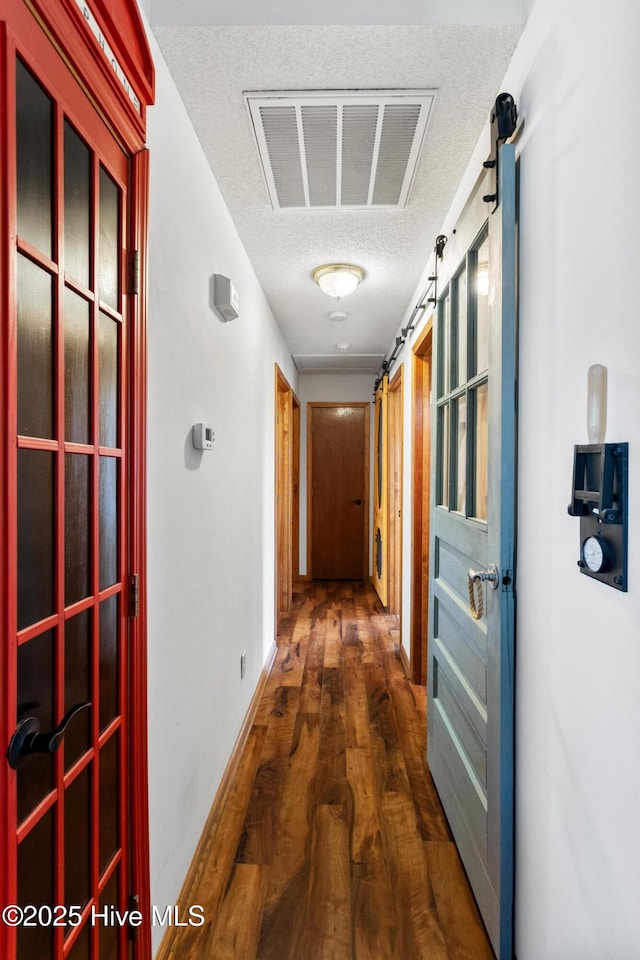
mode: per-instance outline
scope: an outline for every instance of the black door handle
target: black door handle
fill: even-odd
[[[91,703],[83,703],[75,705],[69,710],[60,723],[51,733],[40,733],[40,727],[39,720],[34,717],[28,717],[21,720],[18,724],[11,738],[6,755],[10,766],[14,769],[20,767],[28,755],[36,753],[54,753],[60,746],[70,722],[75,715],[91,706]]]
[[[357,499],[353,500],[353,503],[359,506],[360,504],[361,506],[363,502],[362,499]]]

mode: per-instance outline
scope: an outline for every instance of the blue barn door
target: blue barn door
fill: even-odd
[[[489,189],[484,175],[473,193],[446,248],[440,273],[444,283],[437,307],[435,349],[436,356],[434,458],[436,473],[431,509],[431,565],[428,672],[429,683],[428,761],[498,960],[512,959],[513,865],[514,600],[516,445],[516,187],[514,146],[505,145],[500,148],[498,206],[491,214],[483,197]]]

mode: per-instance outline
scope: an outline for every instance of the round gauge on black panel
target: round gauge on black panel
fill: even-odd
[[[613,559],[612,549],[608,543],[602,536],[597,535],[593,535],[586,538],[582,545],[582,558],[585,565],[591,572],[596,573],[606,572],[611,567]]]

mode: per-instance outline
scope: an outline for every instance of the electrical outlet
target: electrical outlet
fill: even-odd
[[[246,672],[246,668],[247,652],[248,651],[244,650],[241,655],[241,663],[240,667],[241,671],[241,679],[244,679]]]

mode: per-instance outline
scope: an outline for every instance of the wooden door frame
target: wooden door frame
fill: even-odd
[[[373,535],[372,583],[384,608],[388,610],[389,564],[389,445],[388,396],[389,380],[386,374],[380,382],[375,393],[374,410],[374,429]],[[379,573],[377,559],[377,537],[379,532],[381,540],[381,568]]]
[[[413,473],[412,496],[412,582],[410,663],[413,683],[426,685],[427,673],[428,607],[430,521],[431,461],[431,417],[430,398],[433,364],[433,317],[430,317],[412,347],[412,453]]]
[[[299,580],[300,559],[300,442],[301,420],[301,404],[296,394],[292,392],[292,520],[291,524],[292,534],[292,584]]]
[[[388,515],[388,601],[389,613],[399,615],[401,624],[402,598],[403,495],[404,425],[404,384],[403,380],[404,366],[402,363],[388,386],[388,494],[389,498]]]
[[[123,293],[128,321],[128,338],[125,347],[128,396],[128,475],[122,503],[127,512],[128,542],[120,547],[127,553],[123,579],[138,574],[138,614],[128,618],[128,635],[124,645],[130,666],[128,720],[130,795],[128,799],[130,884],[144,919],[132,948],[136,960],[151,958],[148,790],[147,690],[146,493],[146,382],[147,360],[146,315],[146,279],[149,165],[145,147],[146,109],[154,99],[154,68],[143,24],[134,0],[89,0],[85,18],[74,0],[6,0],[0,19],[0,70],[5,96],[16,99],[13,69],[16,53],[37,61],[58,54],[76,83],[130,160],[127,251],[138,251],[139,283],[134,291],[123,262]],[[11,174],[15,166],[16,134],[4,104],[0,104],[0,253],[2,257],[0,308],[5,320],[0,331],[0,364],[3,373],[0,421],[0,512],[4,521],[0,546],[0,581],[6,601],[0,614],[0,680],[3,692],[16,685],[16,667],[13,649],[17,571],[12,559],[16,542],[16,522],[9,512],[16,499],[15,454],[15,398],[9,393],[16,376],[15,336],[16,298],[13,264],[16,253],[17,214]],[[15,820],[15,773],[5,761],[0,766],[0,859],[7,867],[0,875],[0,897],[5,904],[16,901],[17,850],[12,826]],[[0,739],[4,750],[15,727],[15,694],[6,698],[0,713]],[[0,930],[0,955],[12,956],[15,932],[3,924]],[[106,56],[101,39],[111,48],[129,85],[128,91]],[[124,585],[121,602],[130,608],[129,588]]]
[[[312,484],[313,447],[313,432],[312,428],[313,410],[317,408],[338,408],[342,407],[364,409],[364,516],[363,569],[363,582],[369,581],[369,489],[370,467],[370,403],[366,401],[348,402],[334,402],[308,401],[307,406],[307,576],[313,580],[312,557]]]
[[[296,468],[296,455],[299,463],[299,417],[300,402],[278,364],[275,363],[275,477],[274,488],[275,538],[275,601],[276,629],[279,615],[290,612],[294,574],[294,559],[300,552],[294,548],[296,529],[299,538],[299,464]],[[297,504],[298,520],[296,525],[296,502]]]

